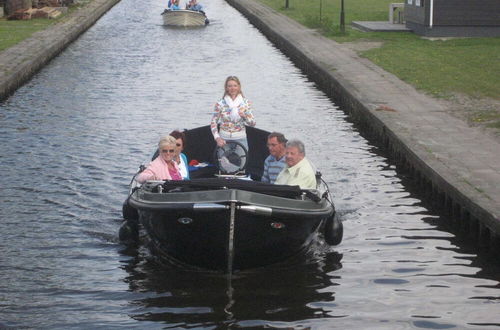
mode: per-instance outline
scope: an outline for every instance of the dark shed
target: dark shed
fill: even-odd
[[[430,36],[459,36],[463,37],[482,36],[500,36],[500,0],[405,0],[405,5],[404,10],[406,23],[406,27],[412,30],[419,35]]]

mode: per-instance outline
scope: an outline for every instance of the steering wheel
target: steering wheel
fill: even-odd
[[[214,155],[215,162],[219,170],[223,174],[228,174],[230,175],[239,173],[244,172],[247,164],[248,155],[248,151],[241,143],[234,141],[226,141],[225,145],[221,147],[217,146],[215,150]]]

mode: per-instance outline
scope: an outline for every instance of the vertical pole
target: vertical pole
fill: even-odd
[[[230,209],[230,220],[229,227],[228,248],[228,255],[227,270],[228,274],[231,274],[233,269],[234,249],[234,240],[235,214],[236,204],[235,202],[231,202]]]
[[[342,33],[345,33],[345,22],[344,5],[344,0],[341,0],[341,5],[340,22],[340,29]]]
[[[430,10],[429,23],[429,27],[432,28],[433,26],[433,18],[434,4],[433,0],[430,0]]]
[[[289,7],[289,0],[285,0],[285,8],[288,9]]]
[[[228,298],[228,302],[225,307],[224,310],[227,315],[227,319],[230,320],[234,319],[234,315],[231,310],[231,309],[234,304],[233,294],[234,290],[232,286],[232,273],[228,273],[227,276],[228,281],[227,282],[227,289],[226,293]]]
[[[322,0],[320,0],[319,15],[319,20],[321,24],[322,16]]]

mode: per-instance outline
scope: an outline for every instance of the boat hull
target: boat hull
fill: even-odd
[[[268,154],[267,139],[270,133],[253,127],[245,128],[249,147],[245,175],[225,175],[217,172],[216,145],[209,125],[185,131],[186,141],[184,152],[188,158],[206,166],[190,168],[190,180],[148,181],[140,185],[133,179],[131,183],[130,194],[124,204],[123,211],[125,222],[120,231],[121,241],[137,241],[140,227],[144,228],[150,241],[149,245],[157,256],[202,268],[228,271],[259,267],[283,261],[298,254],[308,247],[320,229],[327,244],[338,245],[342,239],[342,223],[334,216],[335,210],[326,184],[321,184],[320,173],[317,174],[318,189],[302,189],[298,186],[261,183],[264,161]]]
[[[138,196],[132,196],[129,203],[139,211],[139,220],[147,232],[153,244],[153,248],[161,255],[165,255],[183,263],[207,269],[230,271],[264,266],[282,261],[295,255],[308,247],[321,225],[334,211],[332,206],[324,201],[314,202],[307,200],[290,200],[285,198],[238,190],[187,193],[177,193],[169,198],[169,202],[145,202]],[[187,199],[196,200],[196,203],[189,203]]]
[[[196,11],[184,10],[167,10],[162,14],[164,25],[168,26],[187,27],[205,26],[208,22],[205,14]]]

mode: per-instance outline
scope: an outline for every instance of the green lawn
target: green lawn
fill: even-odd
[[[396,32],[361,32],[350,27],[351,21],[387,21],[389,4],[394,0],[344,0],[345,12],[346,33],[342,34],[339,27],[340,21],[340,0],[313,0],[309,1],[289,0],[289,8],[285,10],[285,0],[259,0],[263,3],[290,17],[308,27],[321,30],[327,36],[339,42],[368,41],[383,41],[382,47],[362,52],[360,54],[405,81],[424,91],[438,97],[446,97],[453,93],[461,93],[473,97],[489,97],[500,101],[500,42],[500,38],[467,38],[432,41],[418,37],[412,33]]]
[[[55,23],[63,21],[69,14],[90,2],[92,0],[87,0],[85,1],[80,1],[76,4],[69,6],[68,13],[62,15],[55,19],[41,19],[43,18],[28,20],[7,20],[5,17],[0,19],[0,51],[1,51],[14,45],[29,37],[34,33],[40,30],[42,30]]]
[[[1,51],[16,44],[32,35],[35,32],[44,29],[48,26],[55,22],[56,20],[43,19],[25,20],[12,20],[0,19],[0,51]]]

